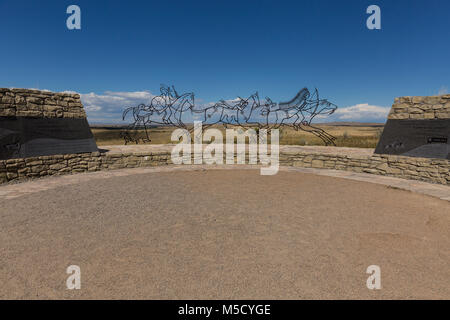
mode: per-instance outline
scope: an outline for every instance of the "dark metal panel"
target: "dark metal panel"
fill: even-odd
[[[386,124],[382,135],[375,151],[378,154],[385,154],[402,155],[416,157],[450,159],[450,119],[435,119],[413,120],[403,120],[389,119]]]
[[[86,119],[54,118],[47,118],[7,117],[0,117],[0,159],[20,158],[59,154],[94,152],[98,151],[97,147],[88,123]]]

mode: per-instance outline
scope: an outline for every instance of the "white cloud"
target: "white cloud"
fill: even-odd
[[[125,108],[131,106],[136,106],[142,103],[149,104],[151,100],[155,95],[148,91],[117,92],[111,91],[105,91],[103,94],[91,93],[80,94],[84,106],[88,116],[88,120],[92,123],[114,123],[121,124],[128,123],[122,121],[122,113]],[[391,107],[376,106],[365,103],[350,106],[338,108],[332,116],[325,115],[315,117],[321,121],[359,121],[372,122],[385,121]],[[200,99],[196,99],[196,107],[199,108],[210,106],[215,102],[205,102]],[[231,99],[225,101],[232,103],[237,101],[237,99]],[[192,120],[198,118],[194,114]]]
[[[444,86],[441,86],[438,92],[438,95],[443,95],[448,93],[449,91],[448,92],[448,87]]]
[[[31,88],[27,88],[25,89],[32,90],[37,90],[47,92],[52,92],[52,91],[47,89]],[[14,89],[18,88],[16,89],[20,89],[22,88],[14,87],[9,87],[9,89]]]
[[[359,104],[351,106],[339,108],[336,110],[334,114],[337,120],[352,121],[383,120],[385,120],[390,110],[390,107],[386,107],[371,105],[367,103],[362,103],[364,104]]]
[[[111,123],[122,123],[122,113],[125,108],[131,106],[136,106],[142,103],[149,104],[151,100],[155,95],[148,91],[120,92],[106,91],[102,94],[98,94],[93,92],[84,94],[80,94],[82,102],[88,115],[88,119],[90,122]]]
[[[87,113],[88,119],[91,123],[103,123],[107,124],[111,123],[124,124],[128,122],[122,122],[122,113],[125,108],[131,106],[136,106],[142,103],[149,104],[151,100],[155,95],[148,91],[118,92],[110,91],[106,91],[102,94],[98,94],[93,92],[90,93],[80,94],[81,100]],[[214,105],[215,102],[203,102],[200,98],[196,102],[196,108],[206,107]],[[192,119],[200,120],[204,116],[201,114],[194,114]],[[236,99],[225,100],[229,103],[234,103],[238,101],[237,97]]]

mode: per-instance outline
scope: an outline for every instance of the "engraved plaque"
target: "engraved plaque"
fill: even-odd
[[[416,157],[450,159],[450,147],[449,143],[450,133],[450,119],[399,120],[393,119],[388,119],[382,135],[375,151],[378,154],[385,154],[402,155]]]
[[[94,152],[98,151],[98,149],[88,123],[86,119],[56,118],[39,118],[17,117],[0,117],[0,159],[23,158],[49,155]]]

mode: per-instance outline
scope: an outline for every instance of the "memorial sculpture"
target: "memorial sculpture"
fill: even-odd
[[[153,98],[149,105],[143,104],[125,109],[123,113],[123,121],[131,113],[133,121],[122,134],[125,144],[131,143],[150,142],[148,130],[150,125],[166,125],[191,130],[193,129],[186,124],[194,122],[192,120],[202,121],[204,127],[220,124],[226,126],[255,127],[261,129],[277,129],[283,126],[289,126],[296,130],[302,130],[318,137],[327,145],[335,145],[336,138],[321,128],[311,124],[315,117],[332,115],[337,108],[337,106],[325,99],[320,99],[317,88],[312,93],[306,88],[301,89],[293,99],[287,102],[274,103],[270,98],[265,98],[262,102],[257,92],[246,98],[239,97],[233,100],[220,100],[219,102],[201,107],[195,107],[194,93],[187,93],[179,94],[172,85],[172,88],[161,84],[160,95]],[[144,138],[140,138],[139,131],[144,130]]]
[[[422,97],[404,97],[396,98],[389,114],[388,119],[375,151],[378,154],[383,154],[400,155],[413,157],[434,158],[450,159],[450,94],[445,95]]]
[[[99,151],[89,126],[83,106],[80,100],[80,95],[71,93],[55,93],[47,91],[20,89],[11,89],[1,88],[0,93],[0,160],[19,158],[25,158],[61,154],[68,154],[92,152]]]

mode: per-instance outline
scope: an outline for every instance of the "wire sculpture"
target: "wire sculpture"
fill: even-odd
[[[148,131],[150,125],[166,125],[191,130],[186,124],[194,118],[203,122],[203,126],[207,127],[218,124],[244,127],[256,127],[260,129],[277,129],[283,126],[287,126],[310,133],[318,137],[327,145],[335,145],[336,138],[322,129],[311,124],[314,118],[333,114],[338,107],[325,99],[320,99],[317,88],[312,94],[307,88],[302,88],[291,101],[276,103],[267,97],[262,102],[257,92],[245,99],[240,97],[233,100],[221,100],[217,103],[196,109],[194,99],[194,93],[178,94],[174,87],[162,85],[160,89],[161,94],[152,98],[149,105],[143,104],[133,107],[128,107],[123,111],[122,120],[125,120],[126,116],[131,113],[134,121],[121,133],[125,143],[133,142],[137,144],[141,142],[151,142]],[[143,128],[145,134],[144,138],[138,137]]]

